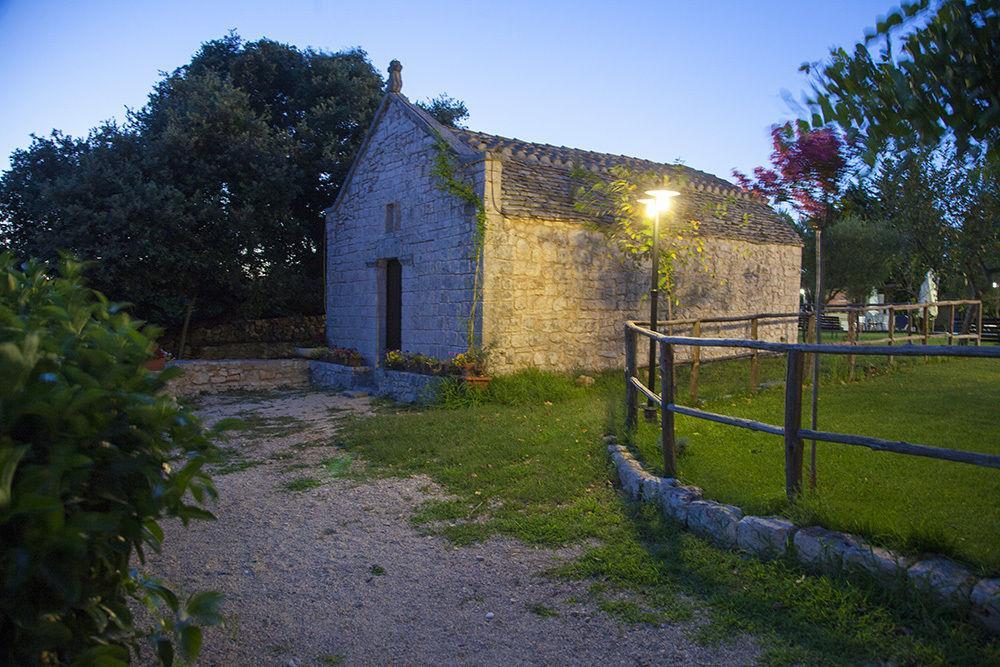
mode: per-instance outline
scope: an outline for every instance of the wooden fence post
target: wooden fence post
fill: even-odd
[[[816,326],[817,322],[815,313],[808,316],[804,343],[815,343],[815,338]],[[812,357],[811,355],[807,355],[804,362],[804,375],[807,377],[811,377],[811,369]]]
[[[759,371],[758,350],[755,349],[751,351],[750,380],[751,393],[757,393],[759,386]],[[754,316],[751,320],[751,327],[750,336],[752,340],[759,340],[758,322],[758,318]]]
[[[953,342],[954,331],[955,309],[955,303],[949,304],[948,326],[947,330],[948,334],[947,344],[952,346]]]
[[[930,326],[929,315],[929,307],[925,305],[923,308],[924,321],[923,324],[923,345],[928,345],[929,343]]]
[[[671,344],[665,343],[660,343],[661,404],[661,430],[664,477],[672,478],[676,476],[676,458],[674,414],[669,408],[674,402],[673,348]]]
[[[888,345],[890,346],[894,345],[894,331],[895,309],[892,307],[888,307],[888,318],[889,322],[888,331],[888,339],[889,337]],[[888,355],[887,359],[889,364],[893,363],[893,355]]]
[[[625,342],[626,364],[625,374],[626,388],[626,418],[625,422],[626,428],[630,430],[635,428],[637,423],[637,390],[631,379],[636,376],[637,352],[637,332],[626,325],[625,332]]]
[[[787,358],[784,426],[786,489],[786,494],[790,502],[794,500],[802,488],[803,442],[799,432],[801,428],[802,408],[803,353],[798,350],[789,350]]]
[[[692,363],[689,384],[689,401],[692,406],[697,405],[698,395],[698,379],[700,367],[700,347],[694,346],[692,350]],[[701,321],[694,321],[692,332],[692,337],[701,338]]]
[[[982,340],[982,301],[977,302],[977,328],[976,347],[981,346]]]
[[[853,309],[848,311],[848,341],[850,345],[857,345],[859,336],[858,329],[858,311]],[[849,367],[849,381],[855,381],[856,358],[855,354],[848,355]]]

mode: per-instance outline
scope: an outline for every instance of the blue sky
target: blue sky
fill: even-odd
[[[797,66],[824,57],[830,45],[851,45],[892,5],[889,0],[618,2],[475,2],[418,2],[283,0],[141,2],[0,0],[0,170],[7,169],[10,151],[28,145],[30,133],[46,134],[54,128],[79,135],[105,118],[122,117],[125,107],[141,107],[159,72],[184,64],[201,43],[235,29],[247,40],[261,37],[328,50],[362,46],[382,72],[393,57],[403,61],[404,94],[417,101],[444,92],[465,101],[472,113],[466,123],[473,129],[524,139],[687,164],[728,178],[732,167],[748,170],[769,158],[769,125],[793,116],[781,91],[800,93],[806,83]]]

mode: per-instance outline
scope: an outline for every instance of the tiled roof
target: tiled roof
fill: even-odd
[[[448,128],[473,150],[489,152],[500,157],[503,167],[501,182],[503,214],[512,217],[589,222],[600,221],[576,208],[574,193],[582,184],[570,174],[575,165],[606,177],[613,166],[621,165],[635,171],[671,175],[683,182],[678,214],[700,222],[700,232],[702,236],[743,240],[756,243],[801,244],[800,237],[773,209],[723,179],[685,166],[664,164],[631,157],[522,141],[461,129]]]

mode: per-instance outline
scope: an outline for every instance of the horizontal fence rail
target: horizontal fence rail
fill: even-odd
[[[803,374],[807,359],[812,355],[904,356],[974,358],[1000,358],[1000,347],[926,345],[916,346],[868,345],[864,346],[828,344],[773,342],[756,339],[708,338],[697,336],[680,336],[657,332],[638,322],[626,322],[625,327],[626,367],[626,427],[635,428],[637,421],[638,398],[641,394],[653,405],[660,408],[664,467],[665,476],[676,477],[676,457],[674,413],[783,437],[785,445],[786,493],[793,500],[802,489],[803,440],[811,440],[865,447],[874,450],[962,463],[983,467],[1000,469],[1000,455],[978,453],[860,435],[837,433],[803,428],[801,423]],[[675,404],[674,346],[687,346],[695,350],[702,348],[736,348],[759,352],[783,354],[787,357],[786,366],[784,423],[779,425],[725,415]],[[657,395],[638,378],[638,336],[650,339],[658,347],[661,393]],[[769,315],[758,315],[745,318],[754,321],[765,319]],[[694,327],[710,319],[692,320]],[[733,318],[710,318],[715,321],[733,321]],[[692,354],[692,363],[697,363],[698,355]]]
[[[670,319],[659,323],[659,331],[671,336],[681,330],[690,332],[690,336],[697,338],[705,336],[705,329],[712,329],[721,337],[731,337],[737,330],[748,334],[743,339],[760,340],[762,327],[785,332],[782,336],[795,336],[796,329],[801,330],[806,342],[816,339],[817,329],[847,334],[843,345],[854,346],[897,345],[917,342],[927,345],[934,339],[944,338],[948,345],[970,341],[979,346],[982,342],[984,329],[982,302],[978,300],[951,300],[909,304],[854,304],[827,306],[819,323],[813,312],[773,312],[736,315]],[[693,345],[688,360],[691,370],[688,380],[688,396],[691,403],[697,403],[701,363],[705,362],[700,347]],[[749,348],[745,355],[725,355],[724,359],[750,356],[749,388],[752,393],[760,388],[760,352],[771,353],[775,351]],[[947,327],[940,331],[935,324],[937,318],[930,314],[933,309],[946,312]],[[849,380],[856,378],[856,356],[852,351],[848,356]],[[880,312],[886,321],[863,322],[862,314]],[[914,316],[909,316],[901,327],[896,321],[896,314],[919,310]],[[967,308],[965,318],[959,323],[956,318],[957,308]],[[894,362],[895,350],[885,353],[884,348],[877,353],[885,355],[890,363]],[[806,357],[804,374],[808,377],[813,357]],[[882,332],[885,336],[875,339],[864,337],[874,332]],[[846,315],[846,331],[837,313]],[[995,326],[989,322],[987,327],[995,338]]]

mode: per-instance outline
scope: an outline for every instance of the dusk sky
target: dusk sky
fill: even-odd
[[[851,45],[892,5],[889,0],[658,2],[337,2],[306,0],[219,2],[141,2],[0,0],[0,170],[7,169],[10,151],[28,145],[31,133],[46,134],[54,128],[79,135],[106,118],[123,118],[125,107],[141,107],[160,72],[185,64],[201,43],[235,29],[248,41],[261,37],[331,51],[360,45],[383,74],[392,57],[403,61],[404,94],[416,101],[445,92],[466,102],[469,128],[510,137],[687,164],[729,179],[731,168],[748,170],[767,160],[770,150],[768,126],[793,115],[781,92],[802,93],[806,79],[797,71],[800,63],[823,58],[831,45]]]

